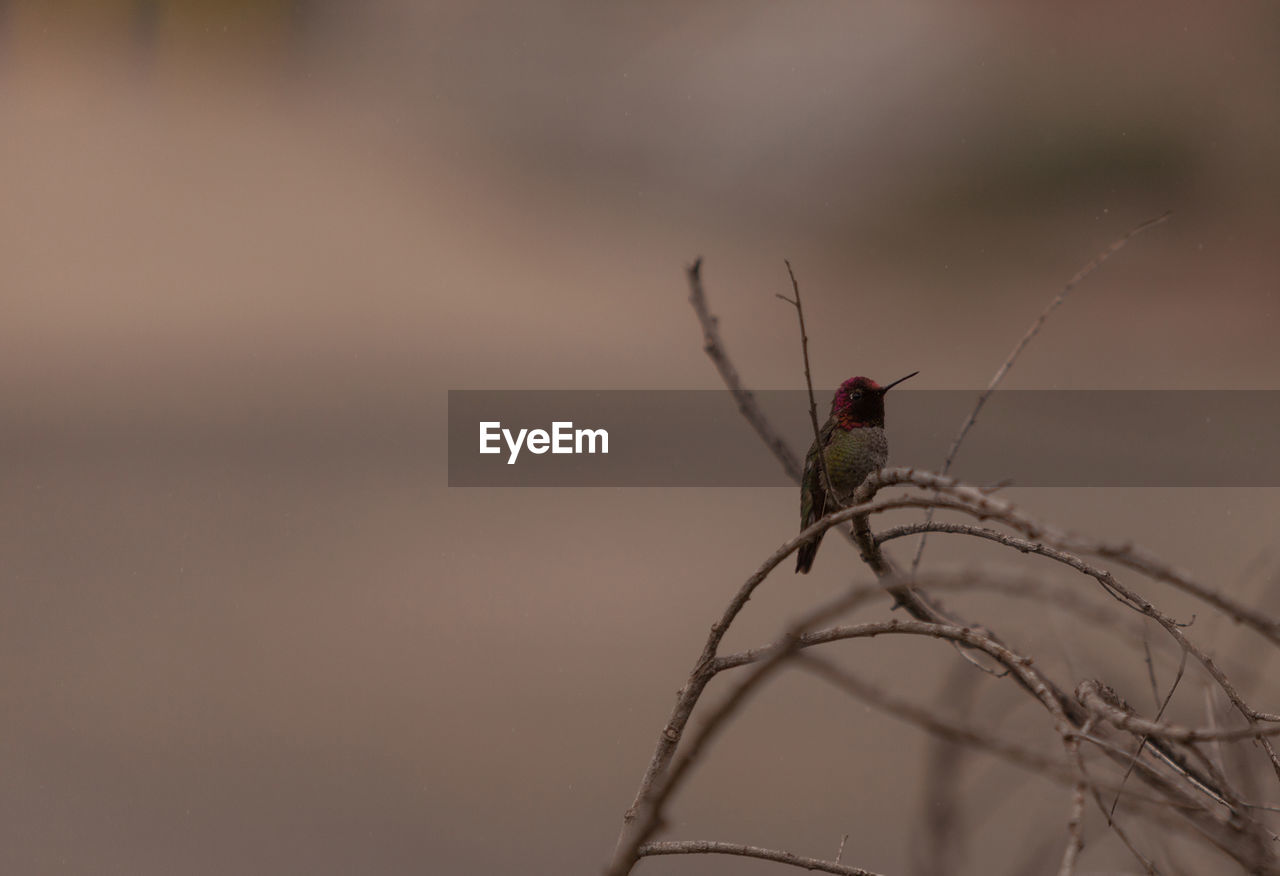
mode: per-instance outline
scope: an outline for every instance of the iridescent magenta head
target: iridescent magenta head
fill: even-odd
[[[918,370],[883,387],[869,378],[860,376],[845,381],[836,392],[833,399],[831,415],[844,430],[860,427],[884,427],[884,394],[894,386],[919,373]]]

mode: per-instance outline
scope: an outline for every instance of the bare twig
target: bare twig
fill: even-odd
[[[1088,777],[1084,770],[1083,762],[1079,752],[1079,737],[1074,734],[1069,734],[1064,737],[1064,744],[1068,753],[1076,765],[1078,776],[1073,788],[1072,803],[1067,825],[1068,841],[1064,851],[1059,869],[1059,876],[1074,876],[1076,863],[1084,844],[1083,835],[1083,824],[1085,796],[1088,785]],[[1090,731],[1090,726],[1087,721],[1081,731],[1086,734]]]
[[[1087,787],[1086,782],[1082,779],[1076,783],[1072,797],[1072,805],[1067,827],[1069,839],[1059,871],[1060,876],[1072,876],[1075,872],[1075,863],[1084,844],[1082,827],[1084,814],[1085,794]]]
[[[811,871],[835,874],[839,876],[878,876],[871,871],[814,858],[797,855],[790,852],[732,843],[709,841],[669,841],[646,843],[639,848],[638,857],[665,855],[692,854],[721,854],[755,858],[788,865]]]
[[[1130,852],[1139,862],[1150,876],[1158,876],[1158,871],[1153,862],[1142,853],[1131,840],[1125,830],[1108,813],[1107,823],[1110,830],[1115,833]],[[1088,787],[1098,809],[1106,814],[1099,785],[1091,779],[1088,769],[1077,745],[1071,751],[1074,757],[1078,774]],[[1093,723],[1091,718],[1082,729],[1081,737],[1096,741],[1088,735]],[[1133,763],[1137,763],[1136,756]]]
[[[1177,672],[1168,692],[1163,701],[1159,705],[1155,720],[1159,722],[1172,699],[1184,674],[1188,652],[1184,648]],[[1143,735],[1133,757],[1133,763],[1136,763],[1149,739],[1149,735]],[[1151,673],[1151,680],[1154,687],[1155,680],[1149,648],[1144,638],[1148,668]],[[1111,821],[1120,798],[1118,793],[1107,813],[1108,823]],[[1132,771],[1133,767],[1132,763],[1121,779],[1122,788]]]
[[[1084,731],[1069,730],[1068,719],[1059,708],[1048,684],[1030,668],[1029,662],[976,631],[910,621],[889,621],[880,623],[843,626],[801,635],[793,647],[804,648],[837,640],[897,633],[924,635],[961,642],[980,649],[1007,666],[1055,717],[1055,724],[1065,739],[1088,734],[1089,719],[1083,721]],[[1142,775],[1173,796],[1165,804],[1186,809],[1203,837],[1252,866],[1271,860],[1261,848],[1235,848],[1231,839],[1239,831],[1213,818],[1194,802],[1158,779],[1147,767],[1142,767]],[[966,735],[965,731],[946,727],[935,719],[916,712],[910,717],[932,730],[1007,755],[1010,749],[993,745],[979,735]],[[826,662],[810,656],[804,660],[822,675],[854,693],[868,694],[867,686]],[[895,711],[910,716],[910,709],[894,702]],[[724,663],[736,662],[737,656],[721,658]],[[1029,765],[1035,762],[1033,758],[1019,758]],[[1038,762],[1036,767],[1053,768]],[[892,701],[880,694],[884,702]]]
[[[1148,640],[1144,632],[1142,640],[1144,652],[1144,659],[1153,696],[1156,705],[1159,706],[1161,702],[1158,683],[1156,677],[1154,664]],[[1184,653],[1183,661],[1185,664],[1185,650]]]
[[[1163,223],[1172,215],[1172,211],[1167,211],[1160,216],[1146,221],[1133,228],[1079,270],[1049,303],[1039,315],[994,374],[986,389],[979,396],[973,409],[952,442],[940,471],[944,475],[948,474],[959,448],[991,395],[1006,375],[1022,352],[1040,331],[1048,318],[1077,286],[1133,238],[1143,232]],[[922,535],[912,562],[912,574],[917,571],[924,551],[927,535]],[[932,511],[926,511],[926,522],[932,521]]]
[[[922,636],[963,643],[987,654],[1010,670],[1010,674],[1020,678],[1028,685],[1027,690],[1055,718],[1063,716],[1062,706],[1053,692],[1053,686],[1035,666],[1033,661],[991,638],[985,631],[968,627],[927,623],[903,619],[843,625],[796,634],[793,652],[831,642],[891,635]],[[776,652],[777,644],[768,648],[727,655],[717,661],[718,666],[727,668],[756,662]]]
[[[1212,729],[1217,729],[1218,722],[1213,703],[1213,688],[1209,685],[1205,685],[1203,693],[1207,725]],[[1225,775],[1226,771],[1226,764],[1223,754],[1223,746],[1221,740],[1215,740],[1210,743],[1206,756],[1210,758],[1218,769]],[[1157,712],[1156,721],[1160,720],[1162,714]],[[1256,788],[1246,789],[1252,795]]]
[[[1066,760],[1054,759],[1032,748],[999,738],[995,734],[950,717],[940,716],[926,708],[909,702],[811,652],[811,646],[833,640],[834,630],[818,631],[805,637],[795,659],[801,668],[806,668],[843,691],[888,714],[913,725],[939,739],[991,755],[1011,765],[1059,784],[1074,785],[1075,779]],[[1099,788],[1124,794],[1125,803],[1139,803],[1164,810],[1178,806],[1165,799],[1142,795],[1132,791],[1123,791],[1119,786],[1096,783]],[[740,656],[748,658],[745,662],[753,662],[764,649],[721,658],[736,665]],[[1116,750],[1112,753],[1118,758],[1128,758],[1124,752]],[[1148,817],[1155,813],[1147,811]]]
[[[936,496],[931,500],[920,500],[919,505],[910,497],[896,500],[873,499],[881,481],[881,476],[889,472],[913,472],[909,469],[885,469],[869,476],[857,490],[854,497],[855,507],[838,513],[833,517],[840,518],[847,514],[851,515],[853,537],[860,550],[862,559],[900,604],[905,605],[913,616],[918,616],[911,601],[920,598],[909,582],[902,582],[871,532],[868,521],[871,513],[895,507],[927,507],[935,503],[946,505],[953,500]],[[1053,694],[1072,721],[1078,723],[1087,715],[1068,695],[1050,684]],[[949,620],[945,614],[922,600],[923,604],[932,614],[928,618],[931,622],[934,616]],[[993,632],[985,631],[994,641],[1000,642]],[[955,483],[949,478],[939,478],[942,482]],[[954,502],[962,509],[966,507],[963,502]],[[1022,680],[1015,674],[1014,678],[1021,684]]]
[[[779,548],[745,584],[726,610],[723,621],[713,627],[702,657],[678,698],[677,708],[663,733],[632,808],[628,811],[609,873],[618,876],[628,872],[639,846],[649,840],[662,823],[664,806],[703,749],[748,696],[789,657],[799,649],[817,643],[808,630],[829,617],[847,610],[865,595],[865,590],[855,588],[831,604],[812,612],[766,653],[751,655],[762,663],[715,709],[698,732],[685,741],[684,753],[674,760],[672,756],[694,705],[711,676],[730,665],[714,657],[716,647],[729,623],[761,580],[804,541],[863,510],[857,506],[822,519]],[[1064,704],[1074,705],[1024,659],[978,630],[912,621],[898,621],[837,629],[832,640],[897,633],[928,635],[963,643],[987,652],[1010,671],[1060,721],[1065,721]]]
[[[1062,556],[1053,558],[1081,568],[1066,552],[1094,554],[1114,560],[1149,577],[1168,583],[1212,605],[1234,619],[1250,627],[1276,644],[1280,644],[1280,621],[1209,588],[1130,544],[1113,544],[1070,535],[1031,518],[1009,503],[947,477],[912,469],[893,468],[872,473],[857,491],[856,500],[872,512],[893,507],[943,507],[965,512],[981,519],[998,519],[1048,548],[1056,549]],[[1178,629],[1180,625],[1137,594],[1122,585],[1107,571],[1092,569],[1086,572],[1100,581],[1108,592],[1160,623],[1206,667],[1235,703],[1241,702],[1239,695],[1204,652],[1188,642]],[[879,489],[898,484],[909,484],[943,494],[935,499],[871,500]],[[1280,715],[1270,715],[1246,707],[1242,710],[1253,719],[1280,721]],[[1036,553],[1051,556],[1050,552],[1034,549]]]
[[[836,507],[840,507],[842,503],[834,490],[826,464],[825,456],[821,448],[821,438],[809,361],[807,336],[799,286],[789,260],[784,260],[793,290],[794,300],[780,294],[776,297],[794,306],[798,316],[804,366],[804,372],[808,391],[809,411],[814,440],[814,447],[817,448],[816,458],[822,480],[826,489],[826,495],[832,499]],[[819,516],[825,513],[825,509],[819,509]]]
[[[993,541],[1014,548],[1023,554],[1037,554],[1064,564],[1096,579],[1111,596],[1119,598],[1110,585],[1111,576],[1106,571],[1093,566],[1065,551],[1057,550],[1040,542],[1029,540],[988,528],[965,524],[927,522],[898,526],[877,535],[876,540],[878,544],[909,534],[935,532],[962,534]]]
[[[704,350],[712,360],[738,405],[740,412],[779,461],[787,475],[798,483],[802,475],[802,468],[799,459],[761,411],[753,393],[743,387],[739,375],[727,354],[719,334],[718,321],[708,308],[700,274],[701,262],[700,257],[686,270],[690,288],[690,300],[703,330]]]
[[[1208,602],[1237,620],[1250,626],[1280,645],[1280,622],[1206,587],[1129,544],[1114,545],[1067,535],[1024,514],[1009,503],[947,477],[911,469],[885,469],[868,476],[855,495],[856,507],[868,507],[868,513],[892,507],[944,507],[965,512],[981,519],[999,519],[1031,538],[1062,551],[1074,551],[1108,557],[1158,580],[1165,581]],[[1135,592],[1123,586],[1109,573],[1103,572],[1101,577],[1095,576],[1106,589],[1126,604],[1156,621],[1185,649],[1191,653],[1223,690],[1237,710],[1252,724],[1257,721],[1280,721],[1280,716],[1259,711],[1248,705],[1212,658],[1188,639],[1175,621]],[[895,484],[910,484],[935,491],[932,499],[871,500],[879,489]],[[860,529],[855,515],[854,533],[863,547],[864,557],[875,571],[878,548],[869,531]],[[1267,737],[1259,736],[1258,741],[1268,755],[1276,775],[1280,778],[1280,759]]]
[[[682,694],[672,721],[668,726],[621,838],[613,873],[626,873],[637,849],[661,823],[661,808],[704,745],[753,688],[783,660],[799,649],[830,641],[896,633],[930,635],[973,647],[995,657],[1061,723],[1066,720],[1079,726],[1087,713],[1074,699],[1066,700],[1051,682],[982,630],[910,621],[842,627],[790,635],[784,642],[764,652],[720,658],[713,656],[725,630],[762,579],[805,540],[842,522],[895,507],[916,507],[939,502],[972,513],[1021,524],[1048,541],[1051,530],[1042,524],[1029,523],[1005,504],[946,478],[892,468],[872,477],[860,492],[857,505],[827,516],[780,547],[740,589],[721,620],[713,627],[703,654]],[[664,745],[674,747],[702,688],[713,674],[724,669],[763,659],[768,661],[729,697],[700,733],[691,740],[684,755],[665,770],[660,765],[670,760],[670,752],[663,754]],[[1265,869],[1266,852],[1257,846],[1241,846],[1233,838],[1241,834],[1202,811],[1192,819],[1200,834],[1237,859]],[[865,500],[885,479],[953,493],[937,500],[909,498]],[[1194,802],[1144,767],[1140,774],[1179,806],[1195,806]],[[857,588],[844,598],[842,610],[867,597],[869,588]],[[1125,598],[1139,598],[1124,591]]]
[[[1109,703],[1099,683],[1093,680],[1086,680],[1077,687],[1077,697],[1090,711],[1117,727],[1134,733],[1186,743],[1209,740],[1237,740],[1257,737],[1280,735],[1280,725],[1262,727],[1257,725],[1235,729],[1191,728],[1144,719]]]
[[[1112,627],[1124,633],[1136,643],[1142,641],[1145,629],[1141,619],[1118,615],[1064,583],[1023,575],[1006,576],[993,569],[983,569],[981,575],[961,579],[920,573],[913,579],[913,583],[934,592],[942,590],[975,590],[988,591],[1019,599],[1028,599],[1056,606],[1072,613],[1096,626]],[[999,543],[1024,553],[1047,557],[1097,579],[1107,594],[1121,602],[1125,600],[1109,590],[1106,582],[1108,573],[1065,551],[1058,551],[1045,545],[992,529],[974,525],[934,521],[894,527],[876,534],[877,544],[922,531],[962,534]]]
[[[645,837],[636,840],[635,834],[638,829],[638,813],[654,795],[660,778],[668,769],[694,708],[707,684],[717,671],[713,663],[721,640],[754,591],[773,569],[808,538],[825,531],[838,521],[824,518],[791,539],[772,554],[753,575],[748,578],[730,601],[719,620],[712,626],[697,662],[687,681],[678,693],[676,704],[658,740],[658,744],[643,776],[634,801],[625,814],[623,827],[618,840],[618,849],[638,846],[657,825],[647,827]],[[617,868],[619,859],[615,857],[615,873],[627,872]]]
[[[853,696],[893,716],[918,726],[940,739],[989,753],[1009,763],[1033,772],[1063,778],[1063,763],[1025,746],[999,738],[993,734],[950,717],[940,717],[930,710],[906,701],[818,656],[804,652],[796,657],[799,665]],[[834,630],[818,632],[805,639],[805,644],[817,644],[818,640],[833,641]],[[734,660],[735,656],[725,658],[726,662]]]
[[[728,720],[755,690],[801,647],[803,636],[813,627],[844,612],[862,595],[857,588],[812,611],[791,627],[787,634],[761,659],[755,669],[733,689],[709,715],[704,724],[686,740],[682,753],[652,777],[647,773],[648,787],[643,785],[632,810],[628,814],[613,860],[607,872],[608,876],[624,876],[637,858],[637,849],[650,839],[663,822],[665,805],[706,747],[721,731]],[[802,542],[798,537],[787,543],[788,550],[776,552],[762,569],[764,575]],[[694,675],[705,674],[707,681],[717,670],[709,657],[701,662]],[[720,639],[714,629],[708,646]]]
[[[1070,727],[1065,714],[1058,706],[1051,684],[1030,666],[1030,662],[1005,648],[978,631],[909,621],[890,621],[879,623],[847,625],[801,635],[791,646],[798,649],[840,640],[891,634],[909,634],[930,636],[968,645],[984,651],[1006,666],[1055,718],[1055,726],[1064,737],[1085,734]],[[1240,825],[1230,825],[1214,817],[1195,801],[1145,766],[1139,766],[1140,775],[1165,795],[1164,805],[1183,810],[1201,835],[1214,845],[1259,872],[1278,872],[1273,855],[1262,845],[1240,844],[1241,830]],[[1102,745],[1119,760],[1129,762],[1128,756],[1094,737],[1086,737],[1096,744]],[[839,683],[845,674],[828,666],[823,673]],[[726,664],[740,665],[737,655],[720,659]],[[761,659],[762,654],[777,654],[773,648],[752,655],[749,659]],[[1089,718],[1081,725],[1088,728]],[[807,656],[806,663],[815,659]]]

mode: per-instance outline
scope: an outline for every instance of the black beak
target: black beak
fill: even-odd
[[[884,393],[895,386],[920,373],[919,371],[910,373],[904,377],[897,380],[882,388],[880,392]]]

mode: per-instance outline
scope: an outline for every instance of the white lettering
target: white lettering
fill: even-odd
[[[479,423],[480,429],[480,454],[497,454],[503,451],[498,441],[504,441],[509,452],[507,465],[515,464],[521,450],[527,448],[530,453],[541,455],[549,451],[555,454],[609,453],[609,437],[606,429],[573,429],[572,421],[553,421],[551,430],[521,428],[517,433],[510,429],[502,428],[500,421],[483,421]]]
[[[553,437],[552,450],[553,454],[569,454],[575,452],[570,442],[571,434],[572,422],[562,421],[557,421],[552,423],[552,433]]]
[[[490,446],[490,442],[497,442],[501,437],[497,430],[500,426],[500,422],[496,421],[483,421],[479,423],[480,429],[480,448],[479,452],[482,454],[497,454],[501,452],[500,446]]]
[[[580,429],[575,431],[575,452],[579,454],[583,453],[583,438],[588,439],[588,453],[596,454],[596,438],[599,437],[601,444],[600,453],[608,454],[608,432],[603,429]]]
[[[528,429],[521,429],[514,440],[511,431],[503,428],[502,432],[511,451],[507,465],[513,465],[518,455]]]
[[[539,455],[545,453],[549,447],[550,437],[545,430],[535,429],[529,432],[526,446],[530,452]]]

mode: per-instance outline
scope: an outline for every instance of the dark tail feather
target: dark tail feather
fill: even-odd
[[[796,572],[806,574],[810,571],[823,535],[819,535],[815,539],[800,546],[797,552],[797,557]]]

